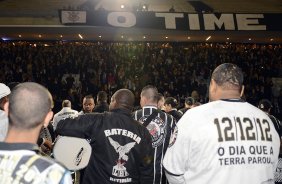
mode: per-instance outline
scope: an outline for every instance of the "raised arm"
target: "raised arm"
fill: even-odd
[[[57,127],[56,131],[58,135],[69,136],[83,138],[90,138],[92,134],[93,131],[95,131],[95,127],[102,121],[102,114],[84,114],[86,115],[81,115],[75,118],[69,118],[59,121]]]

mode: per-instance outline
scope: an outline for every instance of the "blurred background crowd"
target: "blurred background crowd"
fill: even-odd
[[[171,96],[177,99],[179,109],[183,106],[186,97],[192,96],[197,102],[204,103],[208,102],[208,88],[211,72],[217,65],[227,62],[235,63],[243,69],[245,77],[245,90],[244,99],[250,103],[257,106],[260,99],[269,99],[273,106],[272,111],[280,117],[282,109],[282,45],[277,45],[222,43],[179,43],[141,42],[38,42],[0,42],[0,81],[4,83],[34,81],[46,86],[53,95],[55,107],[53,112],[59,112],[62,100],[67,99],[72,102],[73,109],[82,110],[82,97],[91,94],[95,97],[100,90],[106,91],[110,97],[118,88],[129,88],[136,96],[135,104],[138,108],[141,89],[148,84],[155,85],[165,97]]]

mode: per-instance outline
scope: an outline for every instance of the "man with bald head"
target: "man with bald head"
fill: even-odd
[[[120,89],[113,94],[109,107],[110,112],[98,113],[92,113],[83,115],[73,119],[67,119],[60,121],[57,127],[57,133],[60,135],[77,137],[81,138],[90,139],[90,144],[92,148],[92,154],[87,167],[86,167],[82,181],[83,184],[89,183],[94,184],[117,183],[138,183],[151,184],[153,181],[153,153],[151,145],[151,138],[148,130],[132,118],[131,115],[134,103],[134,95],[129,89]]]
[[[61,111],[60,111],[54,115],[53,122],[53,126],[54,130],[56,130],[57,125],[60,120],[71,117],[75,117],[78,116],[78,111],[72,109],[71,106],[71,101],[67,100],[63,100],[62,104],[62,108]]]
[[[152,146],[154,150],[155,154],[154,161],[154,179],[153,183],[156,184],[167,183],[165,176],[163,167],[162,162],[164,155],[169,145],[170,138],[176,126],[176,122],[172,116],[158,109],[158,105],[159,95],[158,91],[156,87],[151,85],[147,85],[142,89],[140,103],[142,109],[135,111],[133,115],[133,118],[141,123],[145,127],[148,129],[151,135],[152,142]]]
[[[194,184],[239,184],[259,184],[274,183],[274,175],[278,159],[280,139],[271,120],[263,111],[241,99],[243,87],[243,72],[237,65],[230,63],[225,63],[218,66],[212,73],[209,90],[209,94],[210,102],[191,109],[184,114],[178,123],[178,133],[175,141],[167,151],[163,163],[169,183],[176,184],[181,184],[185,183]]]
[[[8,108],[9,127],[7,135],[4,142],[0,142],[0,177],[1,183],[67,183],[65,184],[72,183],[70,173],[65,168],[56,163],[52,160],[38,155],[38,148],[36,144],[42,126],[47,127],[49,122],[52,118],[53,114],[52,110],[52,97],[48,90],[39,84],[29,82],[17,85],[12,91],[9,97]]]

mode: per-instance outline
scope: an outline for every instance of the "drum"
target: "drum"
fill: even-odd
[[[75,137],[59,136],[57,140],[55,142],[53,149],[53,154],[54,158],[63,164],[70,170],[75,171],[80,170],[86,167],[87,166],[91,155],[92,149],[89,143],[86,139],[76,138]]]

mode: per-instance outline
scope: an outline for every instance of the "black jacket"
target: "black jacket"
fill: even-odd
[[[97,112],[102,113],[106,111],[109,111],[109,105],[105,102],[101,102],[99,103],[94,107],[93,112]]]
[[[88,166],[86,167],[83,179],[83,183],[92,184],[124,183],[141,183],[148,184],[153,183],[153,152],[150,132],[138,122],[132,119],[130,112],[123,109],[115,109],[110,112],[100,113],[96,113],[81,115],[74,119],[66,119],[59,122],[56,131],[60,135],[70,136],[91,139],[92,154]]]
[[[178,122],[182,116],[184,114],[182,114],[176,110],[172,110],[168,112],[167,113],[171,115],[175,118],[176,122]]]

